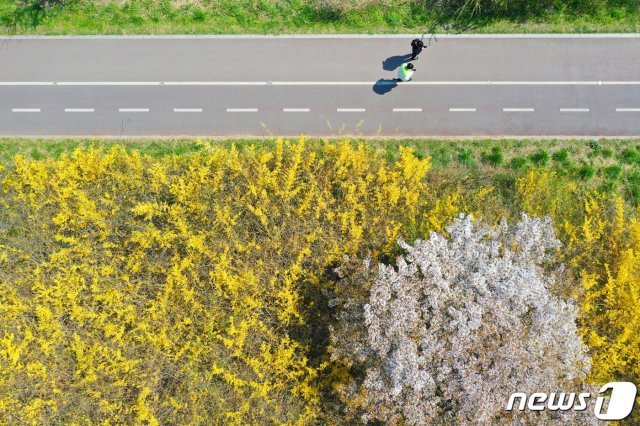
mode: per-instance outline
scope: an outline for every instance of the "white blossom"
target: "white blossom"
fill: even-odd
[[[358,414],[363,422],[376,420],[394,423],[400,420],[412,425],[436,423],[474,424],[542,423],[575,422],[579,413],[560,414],[551,412],[517,414],[505,411],[506,403],[513,392],[579,392],[590,366],[586,348],[578,335],[575,321],[577,309],[573,303],[554,294],[554,273],[545,270],[560,246],[549,220],[534,219],[523,214],[520,222],[510,227],[504,221],[495,229],[475,226],[470,217],[461,216],[447,229],[449,238],[433,232],[427,240],[417,240],[412,245],[400,240],[398,244],[407,254],[397,258],[395,266],[379,264],[376,272],[367,261],[357,265],[347,262],[338,271],[342,278],[338,286],[342,307],[337,324],[332,331],[332,358],[350,363],[361,363],[364,367],[364,376],[344,391],[348,409]],[[360,290],[363,286],[369,288],[368,295]]]

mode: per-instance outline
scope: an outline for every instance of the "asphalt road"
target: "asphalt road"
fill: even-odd
[[[251,135],[332,135],[347,134],[409,136],[636,136],[640,135],[640,37],[457,37],[430,39],[430,45],[415,63],[417,70],[411,83],[391,83],[398,65],[408,58],[410,37],[390,37],[288,38],[72,38],[0,39],[0,135],[205,135],[228,136]]]

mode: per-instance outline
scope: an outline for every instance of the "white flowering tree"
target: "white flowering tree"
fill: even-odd
[[[407,255],[398,257],[396,266],[379,264],[376,270],[369,261],[347,262],[339,269],[338,297],[331,303],[339,308],[338,321],[332,331],[332,359],[360,373],[360,377],[343,386],[340,392],[349,413],[365,423],[378,420],[390,424],[476,424],[574,422],[576,413],[563,415],[548,411],[521,415],[504,410],[512,392],[532,393],[537,392],[579,391],[589,369],[589,361],[575,325],[577,310],[573,304],[554,294],[554,271],[549,271],[554,252],[560,245],[548,220],[533,219],[523,214],[517,225],[509,226],[504,222],[496,229],[476,226],[469,217],[460,216],[448,229],[449,237],[434,233],[426,240],[417,240],[413,245],[399,241]]]

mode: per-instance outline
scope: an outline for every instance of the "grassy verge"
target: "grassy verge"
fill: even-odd
[[[504,151],[503,163],[508,163],[513,157],[528,156],[540,150],[547,150],[552,154],[560,150],[568,150],[568,159],[575,160],[606,161],[626,149],[640,149],[640,140],[636,139],[465,139],[454,140],[447,139],[383,138],[367,139],[367,145],[376,151],[383,152],[392,157],[397,156],[399,147],[411,147],[418,156],[431,156],[435,165],[446,165],[456,158],[456,154],[466,150],[472,151],[478,162],[482,162],[482,153],[497,147]],[[63,153],[72,153],[76,148],[92,146],[107,149],[115,145],[121,145],[154,157],[176,154],[181,155],[198,152],[204,149],[208,142],[225,147],[236,146],[239,150],[249,146],[261,147],[273,146],[274,140],[262,138],[220,139],[205,139],[183,138],[157,140],[146,138],[111,138],[107,139],[85,138],[30,138],[0,137],[0,164],[17,154],[38,159],[45,157],[57,158]],[[336,140],[341,140],[345,138],[306,138],[306,146],[319,147]],[[359,143],[357,138],[353,138],[353,144]]]
[[[79,0],[7,0],[0,7],[0,24],[8,33],[31,34],[236,34],[250,33],[263,34],[286,33],[421,33],[426,31],[443,32],[500,33],[557,32],[575,33],[592,32],[636,32],[640,26],[640,11],[636,0],[605,0],[562,2],[551,1],[539,2],[518,1],[496,8],[497,1],[479,0],[481,7],[475,11],[465,12],[456,1],[435,2],[431,1],[365,0],[356,1],[316,0],[222,0],[214,2],[206,0],[130,0],[126,1],[106,0],[97,1]],[[491,7],[482,7],[483,2]]]
[[[513,140],[507,139],[463,140],[413,139],[373,139],[366,142],[368,148],[382,155],[391,162],[395,162],[400,154],[399,147],[410,147],[418,158],[430,157],[433,168],[456,178],[486,179],[498,175],[511,179],[524,173],[533,168],[550,170],[583,186],[605,192],[619,194],[636,206],[640,201],[640,140]],[[106,150],[115,145],[125,146],[129,150],[156,158],[175,155],[182,156],[205,152],[210,143],[226,147],[234,146],[241,151],[251,146],[261,149],[272,147],[275,141],[267,139],[207,140],[183,139],[159,140],[139,139],[26,139],[0,138],[0,164],[9,164],[16,154],[36,161],[48,157],[56,158],[82,147],[95,147]],[[307,139],[307,146],[317,151],[333,141],[324,139]],[[357,145],[359,141],[353,140],[352,144]]]

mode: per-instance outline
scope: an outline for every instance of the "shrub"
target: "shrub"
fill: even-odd
[[[436,150],[431,154],[432,162],[435,166],[439,166],[445,168],[450,164],[453,159],[452,150],[447,147],[442,147]]]
[[[604,194],[612,194],[617,192],[618,186],[618,182],[615,180],[604,180],[599,184],[597,188],[597,192]]]
[[[476,166],[476,164],[473,151],[472,151],[468,149],[464,149],[460,151],[458,155],[458,159],[459,163],[467,167],[472,168]]]
[[[619,179],[622,173],[622,168],[618,165],[610,165],[612,166],[607,166],[602,169],[602,173],[605,178],[610,180],[614,180],[615,181]]]
[[[552,156],[553,160],[560,163],[567,164],[569,161],[569,154],[567,149],[561,149],[561,150],[554,152]]]
[[[593,140],[588,142],[588,145],[591,150],[590,156],[596,156],[601,154],[603,148],[601,143],[597,141]]]
[[[626,177],[626,183],[625,188],[627,197],[631,201],[632,205],[637,206],[640,204],[640,170],[636,169],[628,173]]]
[[[205,21],[207,16],[205,11],[199,8],[194,8],[192,12],[192,20],[195,22],[203,22]]]
[[[343,307],[332,336],[332,357],[356,370],[364,368],[364,378],[343,385],[341,394],[351,415],[360,417],[363,423],[379,421],[389,424],[493,424],[506,422],[512,416],[504,411],[505,402],[514,391],[529,393],[545,389],[578,389],[589,368],[589,361],[575,324],[577,309],[573,304],[554,295],[554,275],[541,266],[554,258],[550,254],[560,246],[549,220],[532,219],[523,214],[520,222],[511,227],[504,222],[495,230],[474,226],[468,216],[457,219],[447,230],[451,238],[434,233],[426,241],[418,240],[412,245],[398,241],[407,254],[396,259],[396,267],[379,263],[377,273],[368,260],[356,264],[347,262],[340,270],[339,297],[335,302]],[[549,410],[540,415],[558,420],[562,417]],[[370,288],[367,301],[364,289]]]
[[[389,240],[434,228],[457,209],[453,200],[437,206],[424,178],[431,163],[415,158],[409,149],[401,149],[393,165],[361,146],[355,148],[348,142],[327,145],[320,156],[303,144],[277,141],[268,149],[245,148],[244,152],[207,145],[200,154],[154,158],[116,147],[106,152],[86,148],[53,160],[31,161],[18,157],[0,173],[0,424],[114,423],[119,424],[309,424],[319,416],[318,361],[309,359],[309,347],[314,341],[302,281],[317,286],[323,273],[346,253],[353,255],[371,250],[386,250]]]
[[[623,163],[630,164],[636,164],[640,163],[640,154],[636,149],[630,148],[625,148],[620,154],[620,159]]]
[[[30,154],[31,158],[35,160],[39,160],[43,158],[43,155],[37,147],[33,147],[35,148],[31,149]]]
[[[580,198],[578,185],[568,179],[565,175],[540,169],[533,169],[516,179],[516,198],[518,207],[527,214],[539,217],[550,215],[554,220],[560,223],[567,219],[574,218],[580,208],[578,203]]]
[[[542,149],[537,152],[533,154],[530,155],[529,158],[531,162],[539,166],[545,166],[548,164],[549,160],[549,155],[547,151]]]
[[[594,194],[583,199],[584,219],[574,226],[567,226],[567,249],[565,255],[567,262],[576,273],[581,281],[584,293],[581,297],[581,307],[580,324],[585,343],[590,347],[592,363],[591,380],[602,384],[612,380],[640,382],[640,337],[637,332],[640,328],[640,238],[640,223],[636,217],[629,215],[620,197]],[[640,423],[640,413],[636,411],[632,416],[634,425]]]
[[[513,157],[510,162],[510,166],[512,169],[517,170],[521,169],[526,165],[527,159],[523,157]]]
[[[581,179],[586,181],[590,179],[595,175],[595,171],[592,165],[588,164],[583,164],[578,168],[577,173],[578,177]]]
[[[503,157],[502,150],[498,145],[492,148],[490,153],[482,152],[481,157],[484,162],[493,166],[497,166],[501,165],[503,161]]]
[[[248,143],[240,149],[198,142],[171,147],[149,144],[71,151],[78,141],[64,141],[36,149],[20,148],[26,155],[0,165],[0,424],[145,424],[335,424],[345,421],[332,391],[337,381],[341,396],[358,395],[346,409],[355,417],[366,413],[363,386],[367,364],[338,354],[354,350],[355,340],[343,339],[334,351],[338,363],[330,363],[325,350],[329,340],[327,296],[334,288],[332,271],[344,255],[362,259],[367,253],[387,265],[399,250],[394,240],[411,241],[432,231],[447,235],[446,225],[461,211],[469,211],[483,223],[495,223],[501,216],[517,217],[520,211],[539,217],[551,215],[564,248],[559,253],[571,273],[564,273],[558,293],[580,297],[580,331],[593,355],[591,379],[600,382],[622,379],[640,383],[637,330],[638,324],[640,228],[636,211],[617,197],[587,192],[591,185],[577,183],[576,176],[533,166],[519,173],[493,170],[430,169],[430,158],[420,159],[407,148],[374,151],[365,144],[324,142],[316,148],[277,140],[255,147]],[[361,309],[348,310],[347,298],[360,307],[367,302],[376,273],[348,262],[341,268],[344,278],[337,286],[344,320],[334,326],[337,334],[349,324],[353,335],[366,336]],[[438,389],[442,423],[455,425],[458,414],[471,405],[445,405],[466,393],[445,394]],[[640,199],[640,172],[625,166],[623,189],[633,204]],[[388,404],[379,408],[391,416],[400,415]],[[458,154],[447,144],[442,153]],[[349,267],[362,277],[351,276]]]

